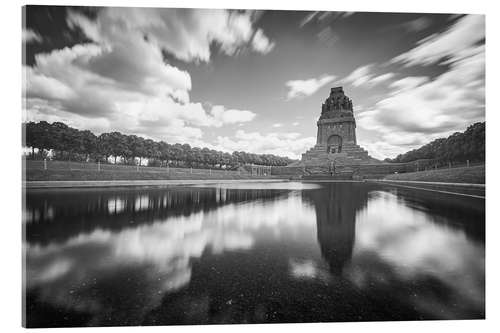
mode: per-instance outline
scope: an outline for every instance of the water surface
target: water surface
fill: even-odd
[[[475,198],[360,183],[286,183],[241,184],[155,189],[57,190],[28,192],[24,214],[26,273],[26,325],[31,327],[291,322],[442,319],[484,318],[484,200]]]

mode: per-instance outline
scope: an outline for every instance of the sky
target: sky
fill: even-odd
[[[61,121],[75,128],[92,130],[96,134],[114,131],[165,141],[232,152],[236,150],[257,153],[267,153],[297,158],[316,143],[316,122],[331,87],[340,86],[353,101],[358,143],[377,159],[391,158],[436,139],[465,129],[473,123],[485,120],[485,24],[483,15],[399,13],[229,10],[150,8],[27,6],[23,34],[23,97],[24,118],[28,121]]]

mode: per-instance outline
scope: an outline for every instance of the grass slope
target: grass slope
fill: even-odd
[[[479,166],[466,167],[446,169],[431,170],[407,173],[395,174],[388,175],[383,179],[392,180],[426,181],[433,182],[465,183],[485,184],[485,168],[484,164]]]
[[[82,181],[89,180],[158,180],[181,179],[186,180],[197,179],[245,179],[268,178],[275,178],[277,177],[263,176],[253,176],[246,174],[237,175],[230,173],[226,174],[220,173],[211,175],[207,174],[199,174],[177,173],[173,172],[169,173],[149,172],[145,171],[137,172],[94,171],[80,170],[27,170],[25,180],[32,181],[43,181],[66,180]]]

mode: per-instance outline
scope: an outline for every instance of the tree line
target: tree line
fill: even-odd
[[[386,159],[387,162],[398,162],[400,163],[409,162],[421,159],[433,159],[439,162],[446,163],[450,162],[455,163],[466,162],[467,160],[471,162],[485,162],[485,122],[479,122],[469,126],[464,132],[457,132],[446,138],[439,138],[417,149],[412,150],[400,155],[393,159]]]
[[[40,159],[47,158],[50,152],[50,158],[56,160],[67,160],[87,162],[92,161],[99,161],[107,163],[110,159],[116,163],[136,165],[138,162],[141,166],[146,159],[149,166],[163,166],[234,169],[241,165],[250,164],[273,166],[285,166],[295,161],[287,157],[283,157],[270,154],[256,154],[239,151],[231,153],[214,150],[206,148],[192,147],[188,144],[170,144],[163,141],[156,141],[133,135],[126,135],[119,132],[113,132],[96,135],[88,130],[78,130],[60,122],[49,123],[45,121],[33,122],[25,123],[23,127],[25,134],[25,146],[31,148],[29,158]]]

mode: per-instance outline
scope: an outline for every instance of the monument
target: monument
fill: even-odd
[[[331,88],[330,94],[322,105],[321,115],[317,123],[317,140],[316,145],[303,154],[299,164],[303,166],[328,166],[331,168],[337,165],[354,165],[378,163],[381,162],[369,156],[367,151],[357,145],[356,134],[356,124],[353,111],[353,104],[351,99],[345,95],[342,87]]]

